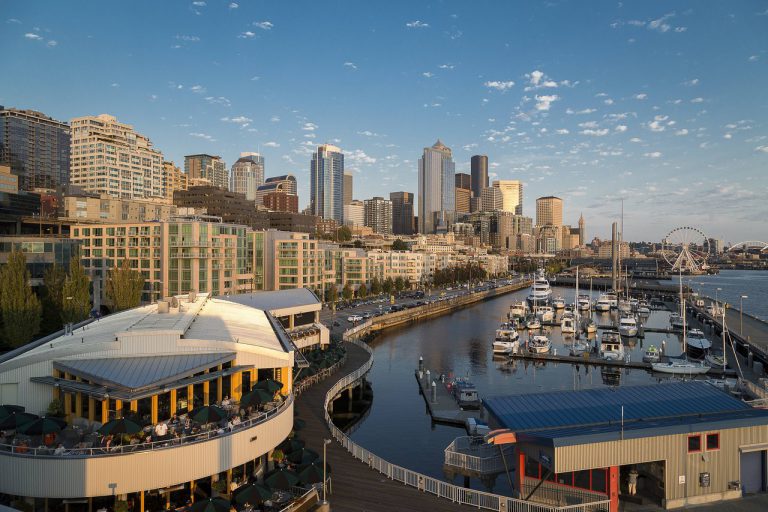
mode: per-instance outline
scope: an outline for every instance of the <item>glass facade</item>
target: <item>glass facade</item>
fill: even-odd
[[[329,145],[321,145],[313,155],[311,163],[311,178],[310,189],[312,213],[323,218],[336,220],[340,225],[343,221],[343,193],[344,171],[344,156],[339,148]]]

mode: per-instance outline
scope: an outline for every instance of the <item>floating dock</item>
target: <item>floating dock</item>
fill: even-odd
[[[434,422],[444,424],[461,427],[464,429],[466,420],[472,417],[481,417],[483,409],[463,410],[441,380],[440,373],[433,373],[428,370],[416,370],[415,372],[415,376],[419,386],[420,393],[424,398],[427,409]]]

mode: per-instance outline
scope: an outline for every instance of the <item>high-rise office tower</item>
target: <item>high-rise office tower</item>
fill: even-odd
[[[343,206],[344,216],[344,224],[352,228],[358,228],[365,225],[365,205],[363,201],[353,200],[350,203]]]
[[[374,197],[364,201],[365,226],[373,229],[374,233],[383,234],[392,234],[392,202],[381,197]]]
[[[419,220],[419,233],[430,234],[448,229],[449,225],[453,222],[455,213],[455,165],[452,158],[451,150],[439,140],[432,146],[424,148],[423,155],[419,160],[418,190],[419,196],[418,214]]]
[[[481,193],[481,197],[482,211],[503,211],[503,196],[500,190],[496,187],[485,187]]]
[[[522,215],[523,197],[523,183],[518,180],[498,180],[493,182],[493,187],[497,188],[501,191],[503,203],[502,206],[502,210],[510,212],[516,215]]]
[[[51,118],[37,111],[6,108],[0,105],[0,164],[9,166],[13,175],[19,176],[19,186],[20,190],[45,189],[54,189],[59,185],[64,185],[69,182],[70,168],[70,128],[68,124]]]
[[[461,188],[471,190],[472,186],[471,183],[471,175],[466,173],[455,173],[455,188]]]
[[[459,187],[456,187],[454,192],[455,194],[455,208],[456,214],[465,214],[470,212],[471,200],[471,190]]]
[[[344,160],[344,156],[341,149],[333,145],[325,144],[319,146],[313,154],[311,163],[310,204],[311,213],[326,219],[332,219],[341,224],[343,220]]]
[[[230,179],[229,190],[233,192],[244,194],[248,200],[255,200],[257,188],[264,183],[264,157],[258,153],[250,152],[242,152],[239,159],[233,165],[231,170]]]
[[[343,204],[345,205],[350,204],[353,199],[353,175],[350,173],[344,173],[343,182]]]
[[[561,227],[563,223],[563,203],[562,199],[554,196],[544,196],[546,197],[541,197],[536,200],[536,227],[549,226]]]
[[[185,172],[188,177],[190,186],[208,184],[225,190],[229,188],[228,172],[225,163],[221,157],[205,154],[185,155]]]
[[[390,192],[390,199],[392,202],[392,228],[394,234],[398,234],[409,235],[413,234],[414,214],[414,197],[413,193],[401,191],[402,192]]]
[[[132,126],[118,122],[114,116],[102,114],[97,116],[88,116],[71,119],[71,130],[70,183],[80,187],[89,192],[128,199],[151,197],[166,197],[163,153],[153,148],[150,139],[136,132]]]
[[[264,183],[265,184],[280,182],[282,185],[282,190],[289,194],[297,195],[297,181],[294,175],[290,174],[275,176],[266,179]]]
[[[489,187],[488,168],[488,157],[485,155],[475,155],[471,157],[471,187],[474,197],[480,197],[483,189]]]

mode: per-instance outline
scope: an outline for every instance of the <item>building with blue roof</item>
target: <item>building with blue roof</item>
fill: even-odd
[[[511,430],[517,437],[518,486],[523,497],[564,486],[577,489],[582,493],[608,496],[611,500],[611,510],[618,510],[619,496],[626,497],[630,472],[638,472],[638,495],[626,499],[658,504],[667,508],[738,498],[745,492],[765,492],[767,482],[768,410],[754,408],[716,387],[700,380],[649,385],[491,397],[484,400],[484,406],[497,426]]]

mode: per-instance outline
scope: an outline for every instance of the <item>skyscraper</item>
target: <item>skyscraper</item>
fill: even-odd
[[[392,202],[381,197],[374,197],[364,201],[364,206],[365,226],[372,228],[374,233],[383,234],[392,234]]]
[[[282,190],[289,194],[297,195],[297,181],[294,175],[290,174],[276,176],[265,179],[264,185],[265,184],[275,183],[278,182],[282,183]]]
[[[461,188],[471,190],[472,187],[471,182],[471,175],[464,173],[455,173],[455,188]]]
[[[264,157],[258,153],[250,152],[243,152],[232,167],[230,177],[229,190],[233,192],[244,194],[248,200],[255,200],[257,188],[264,183]]]
[[[474,197],[480,197],[482,193],[482,189],[489,187],[488,170],[488,157],[485,155],[475,155],[471,157],[471,186]]]
[[[503,205],[503,195],[499,188],[495,187],[485,187],[481,193],[481,199],[482,211],[497,211],[504,210]]]
[[[541,197],[536,200],[536,227],[549,226],[561,227],[563,223],[563,203],[562,199],[554,196],[544,196],[546,197]]]
[[[585,245],[586,239],[586,230],[585,221],[581,213],[578,223],[579,240],[578,244],[581,248]]]
[[[326,219],[336,220],[340,225],[343,221],[344,159],[341,149],[333,145],[325,144],[319,146],[313,154],[311,163],[310,204],[311,213]]]
[[[343,204],[345,205],[350,204],[353,199],[353,174],[345,172],[343,180]]]
[[[228,174],[225,163],[220,156],[216,156],[205,154],[185,155],[185,172],[188,177],[190,186],[208,184],[225,190],[229,188],[229,183]]]
[[[365,205],[363,201],[353,200],[350,203],[343,206],[344,216],[344,224],[352,228],[359,228],[365,225]]]
[[[452,158],[451,150],[439,140],[432,146],[424,148],[423,155],[419,160],[419,193],[419,233],[429,234],[448,229],[449,224],[453,223],[455,212],[455,165]]]
[[[163,160],[163,153],[153,148],[150,139],[136,132],[131,125],[118,122],[114,116],[103,114],[96,116],[88,116],[71,119],[71,161],[70,182],[89,192],[127,199],[150,197],[166,197]]]
[[[459,187],[456,187],[454,192],[455,194],[455,210],[457,214],[465,214],[470,212],[471,200],[471,190]]]
[[[413,193],[401,191],[403,192],[390,192],[390,199],[392,202],[392,228],[394,234],[398,234],[409,235],[413,234],[413,227],[414,197]]]
[[[498,180],[493,182],[493,187],[497,188],[501,191],[503,204],[501,209],[512,213],[516,215],[522,215],[523,199],[523,183],[518,180]]]
[[[11,166],[11,172],[19,178],[19,189],[30,190],[35,188],[54,189],[69,182],[70,166],[70,127],[66,123],[55,120],[37,111],[6,108],[0,105],[0,164]]]

